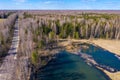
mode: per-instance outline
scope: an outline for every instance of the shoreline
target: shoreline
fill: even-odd
[[[84,39],[80,40],[71,39],[70,42],[73,43],[71,42],[85,43],[91,44],[95,46],[97,46],[103,48],[103,49],[108,51],[112,53],[113,54],[120,56],[120,52],[119,48],[120,44],[119,46],[120,42],[119,40],[106,40],[102,39],[92,40],[88,40]],[[112,80],[120,80],[120,71],[113,73],[109,72],[106,70],[99,67],[96,68],[100,70],[103,72]],[[68,41],[69,43],[69,40],[67,39],[60,39],[63,40],[67,40],[63,42],[62,46],[65,46],[67,51],[73,54],[77,54],[76,51],[77,50],[72,50],[76,47],[73,48],[73,46],[69,45]]]
[[[105,50],[109,51],[110,52],[115,55],[120,56],[120,52],[119,48],[120,44],[119,46],[120,42],[119,40],[109,40],[97,39],[99,40],[94,40],[90,41],[92,45],[98,46],[104,49]],[[120,80],[120,71],[113,73],[109,72],[106,70],[99,67],[97,67],[101,70],[113,80]]]
[[[112,80],[110,76],[103,71],[104,69],[101,68],[97,66],[93,65],[91,66],[93,67],[99,71],[101,72],[99,73],[102,73],[104,77],[108,80]],[[72,54],[76,55],[80,57],[78,53],[76,52],[71,52],[73,53],[69,52]],[[83,58],[82,57],[82,59],[83,59]]]
[[[106,50],[116,55],[120,56],[120,48],[119,50],[120,45],[118,44],[120,44],[120,40],[108,40],[100,39],[96,39],[98,40],[93,40],[89,41],[92,42],[90,43],[96,46],[98,46],[104,49],[105,50]]]
[[[107,74],[100,69],[96,67],[93,65],[92,67],[97,70],[98,70],[99,73],[101,73],[103,77],[107,80],[112,80]],[[68,53],[81,57],[76,53],[70,53],[70,52]],[[48,65],[45,65],[42,67],[38,69],[42,69],[44,67]],[[58,54],[60,52],[59,50]],[[83,58],[82,60],[84,61]],[[51,60],[48,62],[49,63]],[[63,51],[62,49],[61,51]],[[67,52],[68,52],[68,51],[67,50]]]
[[[109,75],[108,75],[102,70],[97,67],[93,66],[95,68],[99,71],[101,72],[99,73],[103,73],[104,77],[108,80],[112,80]]]

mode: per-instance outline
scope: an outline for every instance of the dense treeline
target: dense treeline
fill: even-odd
[[[35,71],[40,67],[46,64],[51,57],[52,56],[48,56],[52,54],[47,54],[43,51],[46,50],[46,52],[49,48],[50,50],[51,45],[52,47],[54,43],[55,46],[57,44],[52,42],[56,42],[52,39],[55,39],[53,38],[54,36],[54,32],[49,32],[52,31],[50,28],[46,27],[40,27],[41,24],[39,24],[39,20],[37,20],[30,16],[29,18],[28,16],[26,17],[24,16],[24,12],[23,14],[19,14],[19,18],[18,22],[19,21],[20,37],[20,43],[19,47],[18,54],[19,59],[23,59],[23,57],[28,57],[27,61],[29,61],[26,63],[31,62],[33,69],[34,67],[34,71]],[[19,73],[20,75],[22,80],[26,80],[27,76],[28,77],[30,76],[26,74],[31,74],[27,71],[25,71],[29,69],[24,66],[29,65],[27,64],[22,64],[23,67],[18,66],[19,69],[17,69],[21,71]],[[48,25],[42,24],[42,26],[46,26]],[[21,63],[18,65],[21,65],[22,61]],[[53,43],[52,45],[50,44]],[[43,56],[45,55],[46,57]],[[48,35],[49,33],[49,37]],[[30,61],[29,59],[30,57]],[[24,71],[24,75],[23,73]]]
[[[46,50],[51,48],[51,46],[52,48],[51,43],[54,43],[54,47],[56,44],[55,40],[54,40],[56,36],[54,31],[52,31],[52,29],[46,26],[49,26],[45,24],[47,23],[44,24],[44,20],[43,19],[40,24],[40,21],[37,19],[35,19],[31,17],[27,17],[23,16],[25,14],[19,16],[20,32],[20,39],[21,37],[20,44],[19,54],[20,58],[22,56],[27,56],[31,57],[32,61],[34,65],[38,65],[40,64],[35,64],[39,62],[36,62],[40,60],[40,55],[41,57],[40,52],[41,54],[43,50]],[[36,57],[36,55],[39,56],[39,57]]]
[[[12,38],[12,34],[13,36],[12,32],[13,34],[15,20],[17,16],[16,14],[12,14],[10,15],[5,19],[1,19],[0,24],[0,58],[5,56],[8,51],[9,50]]]
[[[71,15],[61,14],[48,13],[46,14],[33,14],[28,12],[24,12],[20,14],[20,26],[22,26],[20,29],[21,44],[20,45],[21,50],[20,50],[23,55],[27,55],[31,56],[31,54],[32,53],[35,58],[32,57],[33,62],[35,65],[35,62],[39,61],[34,59],[38,58],[38,57],[36,57],[35,52],[37,54],[42,50],[50,49],[53,45],[49,45],[55,43],[58,39],[63,38],[68,38],[68,37],[72,39],[91,39],[95,38],[112,39],[120,39],[120,26],[119,22],[120,20],[120,16],[117,14],[106,14],[90,13],[72,14]],[[24,45],[24,50],[23,48]]]
[[[120,27],[119,20],[120,22],[120,17],[119,15],[111,14],[97,14],[93,13],[95,14],[90,13],[89,15],[89,13],[76,15],[56,15],[48,14],[44,15],[46,14],[39,16],[41,15],[35,15],[24,13],[24,18],[33,18],[31,19],[36,20],[36,23],[38,27],[37,31],[34,31],[39,34],[41,34],[38,32],[40,32],[44,35],[49,36],[49,33],[53,32],[54,34],[55,32],[55,36],[59,36],[59,38],[68,38],[69,35],[72,38],[83,39],[96,38],[113,39],[120,39],[120,29],[119,25]],[[42,29],[42,33],[41,31]]]

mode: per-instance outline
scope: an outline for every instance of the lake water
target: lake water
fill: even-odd
[[[86,46],[90,47],[89,48],[83,49],[81,49],[81,52],[88,54],[92,56],[96,62],[102,65],[108,66],[117,70],[120,71],[120,60],[116,57],[115,56],[115,55],[106,50],[103,49],[97,46],[96,46],[89,44],[85,44],[85,43],[81,45]]]
[[[61,51],[57,57],[56,55],[56,58],[52,60],[44,67],[39,70],[37,74],[37,80],[110,80],[105,78],[107,77],[99,70],[86,64],[83,60],[84,59],[79,58],[81,57],[73,54],[71,54],[65,51]]]

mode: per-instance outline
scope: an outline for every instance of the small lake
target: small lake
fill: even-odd
[[[92,67],[86,64],[81,57],[73,54],[71,54],[65,51],[61,51],[56,57],[56,58],[52,60],[44,67],[39,70],[37,74],[37,80],[110,80],[103,74],[104,73],[94,67]]]
[[[108,66],[117,70],[120,71],[120,61],[117,57],[116,58],[114,54],[97,46],[96,46],[89,44],[83,43],[85,44],[81,44],[81,45],[86,46],[89,48],[85,48],[81,49],[81,52],[85,53],[92,56],[94,59],[98,64]]]

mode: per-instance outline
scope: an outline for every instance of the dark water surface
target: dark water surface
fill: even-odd
[[[86,64],[80,57],[81,56],[79,56],[72,54],[69,53],[65,51],[61,51],[63,52],[60,52],[58,56],[54,59],[50,61],[47,65],[40,70],[39,71],[37,75],[37,80],[109,80],[105,78],[107,77],[99,70]]]
[[[87,44],[83,43],[85,44],[81,44],[87,46],[90,48],[82,49],[81,52],[91,55],[98,64],[105,65],[115,69],[119,71],[120,71],[120,60],[116,57],[115,56],[115,55],[108,51],[101,48],[100,47],[89,44]]]

